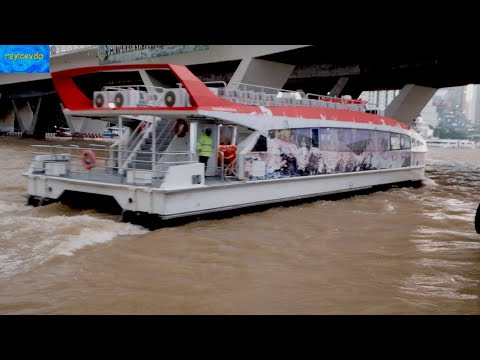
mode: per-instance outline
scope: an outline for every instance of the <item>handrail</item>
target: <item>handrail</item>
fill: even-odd
[[[317,97],[317,100],[323,100],[335,102],[344,104],[363,105],[367,103],[366,101],[359,99],[345,99],[327,95],[316,94],[312,93],[308,93],[304,95],[306,96],[304,97],[308,99],[311,95]]]
[[[262,90],[265,89],[275,90],[279,92],[296,93],[297,91],[290,90],[284,89],[275,88],[271,87],[258,85],[252,84],[243,83],[234,81],[230,81],[229,85],[232,84],[236,84],[246,86],[256,87],[262,89]]]
[[[207,85],[208,84],[223,84],[225,88],[226,86],[227,88],[227,83],[224,81],[204,81],[203,83]]]
[[[139,123],[131,135],[130,135],[126,145],[126,151],[131,153],[127,157],[124,162],[121,160],[120,168],[123,170],[127,168],[129,163],[132,162],[133,156],[136,152],[141,146],[142,141],[141,140],[147,136],[152,131],[152,127],[147,127],[146,124],[150,124],[150,122],[142,119]],[[120,157],[122,157],[123,153],[119,153]],[[142,134],[142,129],[144,131]]]
[[[238,157],[235,157],[227,166],[224,171],[225,174],[223,178],[229,180],[228,177],[227,172],[230,170],[234,177],[238,177],[238,176],[235,171],[235,165],[237,161]]]
[[[129,85],[109,86],[103,86],[101,90],[104,91],[128,90],[141,91],[140,88],[149,89],[160,90],[162,90],[158,92],[163,92],[166,88],[158,86],[153,86],[140,84],[138,85]]]

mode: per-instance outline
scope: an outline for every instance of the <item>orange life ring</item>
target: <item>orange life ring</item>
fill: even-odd
[[[95,166],[96,162],[96,157],[93,151],[89,150],[83,150],[82,153],[82,163],[85,168],[85,169],[89,170],[93,168]]]
[[[185,136],[189,129],[188,123],[184,120],[182,119],[178,119],[175,124],[174,129],[173,129],[176,136],[181,138]]]
[[[237,147],[234,145],[219,145],[218,150],[218,166],[221,166],[221,152],[225,153],[224,154],[224,164],[227,165],[231,163],[235,160]]]

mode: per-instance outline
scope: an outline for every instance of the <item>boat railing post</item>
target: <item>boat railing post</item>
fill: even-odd
[[[122,169],[123,165],[123,151],[122,153],[123,147],[123,141],[122,137],[123,137],[121,133],[118,146],[119,154],[119,162],[118,160],[119,165],[119,169]],[[118,123],[121,130],[123,126],[122,117],[123,116],[119,116],[119,121]]]
[[[156,161],[156,144],[157,140],[156,135],[157,117],[153,117],[153,121],[152,138],[152,155],[151,159],[152,163],[152,171],[154,170],[154,166]]]
[[[219,151],[221,161],[220,165],[221,173],[221,180],[224,181],[224,153],[223,151]]]

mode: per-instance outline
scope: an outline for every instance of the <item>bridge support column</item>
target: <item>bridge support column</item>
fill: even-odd
[[[296,66],[294,65],[280,63],[249,57],[251,58],[244,58],[233,75],[228,85],[228,89],[235,89],[239,86],[234,82],[238,82],[255,85],[260,85],[281,89],[287,81],[290,75]],[[267,93],[274,91],[263,90]]]
[[[0,133],[13,132],[14,130],[15,112],[12,103],[8,101],[2,101],[4,102],[0,102]],[[1,95],[0,93],[0,97],[1,99]]]
[[[420,113],[428,102],[433,96],[437,90],[436,88],[425,87],[408,83],[393,100],[385,110],[385,116],[390,117],[403,122],[410,126],[412,125],[414,119],[420,115]]]
[[[329,95],[335,97],[339,96],[346,84],[349,79],[348,77],[340,77],[337,82],[331,90]]]
[[[151,76],[144,70],[140,70],[139,73],[142,79],[142,80],[147,87],[145,91],[152,93],[158,92],[157,91],[154,87],[166,87],[166,85],[161,83],[160,81],[156,79]]]
[[[22,99],[16,99],[12,101],[20,128],[22,133],[27,131],[31,134],[35,133],[34,132],[39,112],[41,105],[42,97],[39,97],[35,111],[35,113],[33,113],[31,106],[28,100]]]

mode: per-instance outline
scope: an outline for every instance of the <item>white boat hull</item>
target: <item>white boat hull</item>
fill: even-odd
[[[243,182],[225,182],[214,185],[172,190],[164,190],[156,188],[116,184],[104,184],[79,180],[28,174],[28,192],[31,197],[57,202],[65,191],[112,196],[124,211],[139,212],[150,214],[155,214],[161,219],[169,219],[197,215],[234,209],[289,201],[337,193],[367,189],[375,186],[410,181],[414,182],[424,179],[424,167],[409,167],[411,168],[389,169],[336,174],[327,174],[312,176]]]

